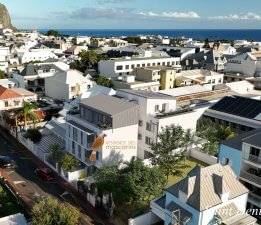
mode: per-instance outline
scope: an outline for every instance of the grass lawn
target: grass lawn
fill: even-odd
[[[167,186],[173,185],[174,184],[178,182],[187,176],[187,175],[194,167],[198,165],[204,167],[208,166],[208,165],[196,159],[190,157],[186,160],[186,164],[188,167],[184,169],[182,177],[175,176],[171,176],[169,177]]]
[[[16,200],[12,194],[8,191],[6,191],[0,184],[0,218],[3,217],[7,216],[21,212],[22,214],[24,211],[24,210],[16,201]]]

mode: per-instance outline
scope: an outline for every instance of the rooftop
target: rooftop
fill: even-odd
[[[93,97],[86,99],[81,100],[81,101],[80,105],[89,107],[104,113],[108,114],[112,116],[124,111],[128,110],[134,107],[138,107],[137,104],[130,102],[129,102],[126,100],[120,99],[115,97],[102,94],[100,94]]]
[[[21,75],[23,76],[27,76],[38,75],[38,70],[49,71],[50,69],[54,69],[57,72],[63,71],[61,69],[53,64],[44,64],[40,65],[34,64],[29,64],[22,70]]]
[[[188,175],[186,178],[175,184],[167,188],[166,191],[174,195],[174,196],[179,197],[179,190],[188,195],[188,199],[186,203],[195,209],[199,211],[203,211],[207,209],[211,208],[222,203],[222,198],[221,200],[220,194],[225,193],[229,193],[229,199],[233,199],[249,192],[237,179],[236,176],[232,170],[229,165],[223,166],[219,164],[214,165],[203,168],[199,166],[195,167]]]
[[[119,91],[134,95],[145,98],[150,99],[173,99],[173,97],[171,96],[160,93],[152,92],[148,91],[136,90],[120,89]]]
[[[145,57],[143,58],[124,58],[110,59],[109,61],[121,62],[122,61],[139,61],[150,60],[165,59],[174,59],[170,57]]]
[[[238,96],[226,96],[218,102],[209,109],[225,113],[231,114],[237,116],[246,118],[251,119],[255,119],[261,112],[261,101],[259,100],[244,97]]]

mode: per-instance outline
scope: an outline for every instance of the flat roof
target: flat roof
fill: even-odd
[[[126,61],[137,61],[150,60],[165,59],[170,59],[179,58],[177,57],[145,57],[143,58],[129,58],[131,59],[127,58],[128,59],[124,58],[119,58],[115,59],[105,60],[103,61],[113,61],[117,62]]]
[[[86,106],[97,110],[113,116],[119,113],[130,109],[138,106],[137,104],[130,102],[129,102],[126,100],[120,99],[116,97],[111,96],[102,94],[100,94],[93,97],[86,99],[81,100],[80,104],[83,106]]]
[[[127,93],[138,96],[149,99],[175,99],[171,96],[167,95],[157,92],[154,92],[138,90],[121,89],[119,89],[119,91]]]

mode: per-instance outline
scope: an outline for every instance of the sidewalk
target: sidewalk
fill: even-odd
[[[102,214],[96,209],[87,201],[85,196],[84,196],[79,192],[72,186],[62,178],[61,178],[59,174],[55,173],[57,174],[57,178],[56,180],[57,184],[61,186],[68,192],[72,195],[82,209],[81,215],[81,219],[85,222],[81,224],[92,225],[92,224],[99,225],[114,225],[112,221],[112,219],[106,217]],[[31,158],[38,167],[49,167],[24,146],[20,143],[14,137],[8,133],[8,131],[1,127],[0,126],[0,130],[4,132],[12,142],[13,143],[23,152]],[[22,198],[28,206],[30,208],[32,208],[35,203],[32,199],[28,198],[28,196],[19,189],[15,183],[11,180],[9,176],[4,170],[0,170],[2,174],[8,181],[16,191],[20,194]]]

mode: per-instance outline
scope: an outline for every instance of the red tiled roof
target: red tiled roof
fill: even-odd
[[[22,96],[18,93],[10,89],[4,87],[0,85],[0,100],[14,98],[20,97]]]

